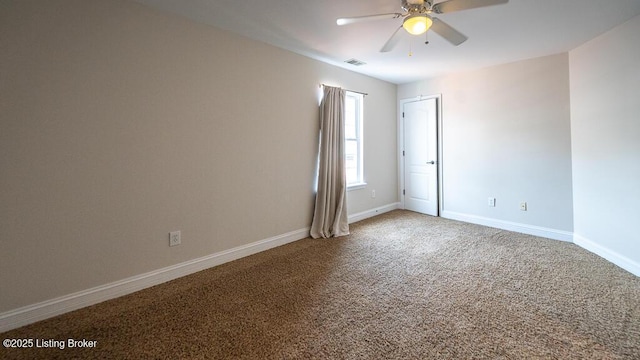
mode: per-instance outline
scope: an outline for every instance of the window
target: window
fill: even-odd
[[[363,143],[362,139],[363,127],[363,95],[361,94],[347,91],[345,99],[345,159],[347,186],[352,187],[364,185],[363,164]]]

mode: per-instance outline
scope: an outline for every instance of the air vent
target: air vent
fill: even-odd
[[[353,59],[345,60],[346,63],[356,66],[361,66],[366,64],[365,62],[352,58]]]

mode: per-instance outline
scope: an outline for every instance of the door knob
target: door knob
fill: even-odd
[[[432,161],[427,162],[427,164],[435,164],[435,161],[432,160]]]

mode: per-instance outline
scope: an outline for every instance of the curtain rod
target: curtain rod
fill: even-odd
[[[360,94],[362,94],[364,96],[370,95],[367,93],[362,92],[346,89],[344,89],[344,90],[355,93]],[[330,86],[332,85],[320,84],[319,83],[319,87]]]

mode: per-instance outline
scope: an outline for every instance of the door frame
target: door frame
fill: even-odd
[[[442,94],[435,94],[433,95],[420,95],[416,97],[403,99],[399,100],[398,104],[397,125],[397,139],[398,147],[397,151],[398,167],[398,197],[400,200],[400,208],[405,210],[405,197],[403,193],[405,182],[405,171],[403,151],[404,149],[404,120],[403,116],[404,104],[412,102],[432,99],[436,99],[436,114],[437,118],[436,122],[437,144],[437,182],[436,186],[438,195],[438,212],[437,216],[441,216],[444,209],[443,174],[443,160],[442,121]]]

